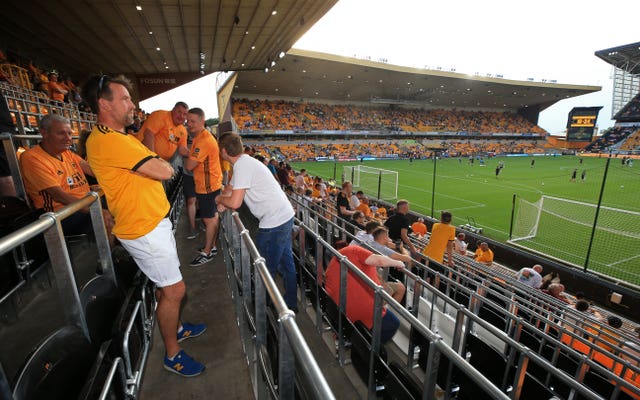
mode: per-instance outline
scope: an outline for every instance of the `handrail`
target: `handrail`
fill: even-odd
[[[509,284],[512,290],[507,290],[502,293],[494,287],[486,287],[486,290],[508,302],[512,295],[516,295],[518,300],[529,303],[523,296],[527,296],[538,299],[548,305],[553,305],[554,309],[550,311],[574,314],[576,317],[581,315],[577,310],[567,309],[564,303],[553,297],[538,290],[533,289],[523,284],[510,275],[489,269],[488,267],[469,258],[460,255],[454,254],[454,259],[456,264],[469,269],[466,273],[471,275],[466,277],[476,281],[481,281],[485,279],[478,274],[483,274],[487,277],[502,279]],[[313,213],[315,217],[321,219],[351,238],[355,237],[334,221],[322,215],[316,210],[308,206],[305,201],[294,195],[288,197],[296,202],[298,206],[303,208],[305,213]],[[445,274],[452,274],[459,278],[463,277],[457,269],[456,269],[429,259],[429,264],[435,264],[444,270]],[[413,259],[413,265],[418,268],[433,274],[438,273],[429,266]],[[633,342],[640,342],[636,337],[631,335],[625,331],[620,331],[622,339]],[[322,211],[330,214],[333,219],[340,220],[336,214],[323,208]],[[585,330],[582,333],[593,336],[593,334]],[[604,336],[610,337],[612,336],[604,331]],[[452,280],[445,276],[439,279]],[[354,226],[348,221],[341,220],[345,223]]]
[[[278,320],[283,328],[297,362],[296,366],[300,367],[303,374],[311,385],[311,390],[315,399],[333,399],[335,398],[327,382],[307,344],[297,326],[294,312],[288,308],[267,267],[264,259],[259,253],[247,230],[244,226],[237,212],[233,212],[232,217],[245,244],[249,250],[251,257],[254,261],[254,266],[261,278],[278,315]]]
[[[57,220],[63,220],[78,211],[91,205],[100,195],[96,192],[89,192],[86,196],[74,202],[69,204],[55,212],[46,214],[47,218],[42,218],[1,238],[0,239],[0,256],[5,254],[21,244],[45,232],[55,224]]]
[[[486,389],[495,398],[508,399],[510,398],[473,367],[462,357],[456,352],[444,343],[441,336],[435,333],[428,328],[384,290],[382,286],[378,285],[361,270],[324,240],[317,237],[316,239],[328,250],[336,256],[341,258],[340,261],[346,265],[348,269],[369,287],[373,290],[376,296],[381,296],[383,301],[406,320],[431,342],[435,344],[437,350],[446,355],[457,366],[469,373],[468,375],[477,383]],[[311,231],[309,227],[300,223],[300,228]]]
[[[512,331],[508,334],[483,320],[472,311],[453,302],[456,312],[463,315],[489,332],[510,348],[514,348],[520,355],[532,360],[546,371],[553,374],[564,383],[572,386],[575,390],[588,398],[599,398],[591,390],[580,384],[582,379],[578,380],[574,377],[556,369],[553,363],[541,357],[511,337]],[[570,354],[579,359],[585,364],[603,374],[609,379],[615,380],[619,386],[633,390],[633,385],[627,381],[617,376],[591,359],[557,339],[548,336],[546,340],[553,343],[557,347],[562,348]],[[505,295],[506,291],[502,292],[483,285],[486,278],[481,278],[471,271],[474,276],[470,279],[476,278],[477,286],[494,293],[505,300],[507,304],[515,305],[516,304],[525,305],[526,299],[522,296],[518,304],[514,298],[517,292],[513,291]],[[300,202],[297,203],[304,208],[303,217],[312,222],[317,230],[319,217],[336,228],[342,229],[333,222]],[[405,276],[423,287],[428,289],[446,303],[452,302],[448,295],[442,294],[434,287],[404,269]],[[311,233],[315,239],[333,255],[337,255],[333,248],[311,227],[302,223],[300,228]],[[536,328],[508,310],[502,310],[509,323],[515,323],[532,328]],[[404,317],[413,314],[394,302],[390,301],[391,297],[387,294],[380,294],[391,307]],[[636,370],[633,366],[616,355],[609,352],[605,353],[628,370]],[[358,270],[353,272],[374,289],[375,293],[379,292],[373,282],[369,282],[367,277]],[[459,284],[455,281],[455,277],[449,277],[436,273],[441,280],[455,286]],[[491,300],[483,298],[481,294],[471,290],[475,298],[485,302],[491,302]],[[453,273],[460,277],[459,272],[445,267],[445,271]],[[414,263],[420,267],[435,272],[428,267],[418,263]],[[518,288],[520,292],[527,293],[529,288]],[[542,300],[546,302],[548,296],[540,296]],[[415,318],[407,318],[412,325]],[[547,324],[556,322],[545,319]],[[469,289],[461,286],[455,289]],[[344,260],[340,260],[346,264],[351,264]],[[560,331],[564,331],[563,327],[558,327]],[[310,211],[314,217],[308,216]],[[428,337],[422,330],[423,336]],[[581,340],[577,335],[572,335]],[[510,362],[514,359],[510,356]]]

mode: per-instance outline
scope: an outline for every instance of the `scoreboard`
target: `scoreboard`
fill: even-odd
[[[594,134],[598,114],[602,107],[574,107],[569,114],[567,124],[567,132],[566,141],[591,141]]]

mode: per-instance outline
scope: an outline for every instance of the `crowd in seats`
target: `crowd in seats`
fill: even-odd
[[[420,145],[415,143],[408,146],[400,142],[386,141],[363,143],[358,142],[338,143],[311,143],[283,144],[271,147],[276,147],[278,153],[288,160],[297,161],[305,160],[317,157],[354,158],[365,155],[379,158],[392,156],[403,157],[407,157],[417,154],[421,154],[426,150]],[[273,150],[266,150],[265,146],[261,146],[268,154]]]
[[[640,129],[637,129],[637,130],[628,136],[620,146],[620,150],[633,151],[640,151]]]
[[[317,130],[343,131],[350,130],[376,130],[418,132],[465,132],[479,134],[504,133],[545,135],[546,131],[517,114],[503,112],[448,110],[431,110],[369,107],[350,105],[332,105],[313,103],[297,103],[288,101],[233,99],[232,115],[241,131],[282,130],[300,130],[304,131]]]
[[[586,147],[585,147],[584,151],[596,153],[608,151],[607,149],[623,141],[633,133],[640,129],[640,126],[635,125],[630,127],[626,126],[617,126],[607,130],[597,139]]]
[[[304,161],[318,157],[332,157],[338,159],[353,159],[363,156],[370,156],[378,158],[429,158],[434,150],[444,157],[465,157],[481,154],[527,154],[544,153],[543,144],[535,141],[481,140],[455,141],[444,141],[437,143],[425,140],[426,144],[411,140],[372,140],[367,142],[357,141],[339,141],[327,142],[319,141],[311,143],[307,142],[294,143],[290,142],[272,142],[268,144],[260,143],[253,145],[255,151],[267,157],[271,157],[293,161]]]
[[[53,113],[66,117],[71,121],[72,129],[74,135],[78,135],[84,130],[90,130],[95,122],[95,115],[89,112],[86,112],[79,108],[77,104],[61,102],[51,102],[48,96],[44,93],[8,83],[0,83],[0,90],[8,108],[13,123],[17,128],[19,134],[28,134],[37,132],[38,123],[43,116]]]
[[[480,153],[492,153],[497,155],[502,154],[527,154],[544,153],[545,150],[542,144],[536,141],[521,141],[515,140],[511,141],[495,140],[472,140],[468,141],[463,141],[443,142],[443,147],[446,148],[450,156],[468,156]]]
[[[471,291],[481,280],[483,289],[489,286],[497,295],[490,293],[483,294],[488,301],[482,303],[478,316],[504,332],[516,320],[510,320],[509,313],[523,317],[530,314],[535,316],[522,330],[543,340],[536,339],[535,345],[528,344],[516,337],[518,341],[554,364],[556,368],[564,370],[565,366],[547,357],[544,350],[551,347],[545,336],[549,329],[550,335],[557,341],[554,346],[571,360],[576,359],[576,353],[567,352],[571,349],[580,353],[636,386],[640,383],[640,377],[636,371],[628,369],[615,357],[626,345],[638,347],[635,341],[628,341],[629,333],[634,327],[630,321],[623,322],[620,318],[603,310],[597,311],[590,305],[588,300],[578,300],[578,292],[575,297],[565,292],[557,273],[549,273],[539,279],[539,283],[526,289],[514,283],[511,279],[525,283],[515,276],[515,272],[505,268],[500,270],[500,274],[493,275],[495,263],[490,267],[478,264],[469,257],[470,251],[462,256],[455,256],[455,265],[448,274],[444,269],[442,276],[448,276],[449,280],[446,284],[443,279],[430,281],[434,287],[451,296],[462,294],[456,301],[464,305],[469,304],[470,297],[461,293],[459,288],[450,287],[451,283],[459,282],[466,287],[471,287]],[[362,218],[358,212],[346,220],[353,226],[345,230],[355,236],[354,241],[363,241],[369,232],[367,218]],[[507,299],[530,295],[526,302],[527,306],[522,308],[523,313],[519,314]],[[322,204],[333,213],[337,213],[335,200],[312,203],[315,210]],[[486,312],[492,303],[500,304],[500,312],[491,317]],[[427,236],[416,235],[416,247],[420,248],[431,239]],[[437,263],[429,262],[429,268],[439,271],[442,266]],[[543,271],[541,266],[525,269],[539,274]],[[622,391],[636,398],[633,392],[621,386]],[[613,390],[614,384],[605,380],[607,388]],[[598,372],[595,367],[591,367],[590,373],[594,374]],[[534,366],[530,365],[529,373],[534,374]],[[543,382],[546,372],[539,375]],[[390,209],[389,216],[398,212]],[[425,271],[429,278],[433,278],[429,271]],[[500,364],[492,367],[499,370]],[[566,371],[571,376],[575,371]],[[529,398],[538,398],[539,393]],[[421,348],[421,357],[423,349],[426,355],[426,348]],[[504,354],[499,358],[504,362]],[[632,359],[634,365],[639,361]],[[338,239],[336,246],[342,241]],[[586,305],[586,309],[578,304]],[[562,321],[568,322],[565,326]]]
[[[614,119],[621,122],[635,122],[640,121],[640,93],[639,93],[628,103],[615,115]]]

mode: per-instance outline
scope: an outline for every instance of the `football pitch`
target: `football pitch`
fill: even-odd
[[[533,238],[518,243],[523,246],[581,267],[585,265],[596,207],[579,215],[579,203],[598,204],[607,158],[584,157],[570,156],[533,157],[535,164],[531,165],[532,157],[497,157],[485,160],[483,166],[477,160],[472,164],[465,158],[438,159],[436,163],[435,194],[432,198],[434,160],[388,160],[357,162],[318,162],[296,163],[292,165],[296,171],[304,167],[310,174],[330,178],[336,177],[338,185],[341,181],[344,166],[363,165],[398,172],[398,197],[409,200],[413,211],[429,216],[433,214],[437,218],[441,210],[452,211],[455,226],[470,223],[483,229],[483,234],[496,240],[507,241],[509,236],[513,198],[516,194],[516,216],[522,200],[535,204],[544,195],[575,201],[563,206],[562,212],[538,217],[538,234]],[[640,164],[631,167],[623,166],[620,159],[613,158],[610,162],[601,204],[612,209],[631,212],[607,214],[607,228],[596,229],[587,268],[640,286]],[[376,184],[360,189],[374,198],[377,193]],[[503,161],[504,167],[496,178],[496,166]],[[574,183],[570,180],[575,168],[577,177]],[[598,221],[606,217],[602,212]],[[580,179],[584,170],[585,179]]]

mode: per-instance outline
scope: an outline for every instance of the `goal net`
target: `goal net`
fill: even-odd
[[[640,212],[601,206],[598,215],[597,224],[594,231],[593,227],[598,205],[589,203],[549,196],[543,196],[535,203],[519,199],[510,242],[580,266],[584,266],[592,231],[594,235],[590,258],[589,266],[606,273],[608,267],[623,270],[630,265],[639,261],[638,247],[640,249]]]
[[[355,166],[344,166],[342,178],[343,182],[348,180],[352,182],[354,189],[362,190],[366,195],[376,197],[382,200],[397,200],[398,176],[398,172],[390,170],[383,169],[362,165]]]

